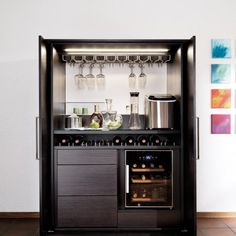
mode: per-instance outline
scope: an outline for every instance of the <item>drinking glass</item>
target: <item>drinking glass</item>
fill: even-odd
[[[136,87],[136,76],[133,72],[134,64],[130,64],[129,66],[131,70],[131,72],[128,78],[129,86],[130,89],[135,89]]]
[[[79,89],[84,89],[86,84],[86,79],[83,74],[83,69],[84,65],[82,64],[81,64],[79,66],[79,73],[74,76],[75,82],[75,83]]]
[[[145,73],[143,72],[144,66],[141,62],[139,65],[139,66],[141,70],[141,72],[138,78],[138,88],[141,89],[145,89],[147,80],[147,77]]]
[[[86,83],[89,90],[91,90],[95,89],[95,77],[92,73],[92,70],[94,66],[94,64],[91,64],[89,67],[89,74],[88,74],[84,77],[86,77]]]
[[[100,63],[99,67],[100,69],[100,73],[96,75],[98,76],[96,76],[97,82],[97,87],[100,91],[101,90],[105,89],[105,76],[102,72],[102,70],[104,66],[104,64]]]

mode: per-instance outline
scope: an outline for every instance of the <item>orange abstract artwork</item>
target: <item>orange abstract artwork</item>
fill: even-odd
[[[231,90],[229,89],[212,89],[211,92],[211,108],[230,108],[231,106]]]

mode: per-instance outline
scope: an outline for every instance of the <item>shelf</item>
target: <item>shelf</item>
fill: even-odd
[[[163,172],[166,170],[163,168],[131,168],[131,171],[134,172]]]
[[[148,184],[152,183],[150,184],[152,184],[156,183],[154,184],[161,184],[165,185],[170,181],[166,180],[154,180],[146,179],[148,180],[136,179],[131,179],[132,183]]]
[[[164,202],[167,201],[163,198],[131,198],[131,201],[134,202]]]
[[[155,130],[133,130],[127,129],[109,130],[89,130],[85,130],[67,129],[62,129],[60,130],[54,130],[54,134],[116,134],[114,135],[121,134],[119,135],[126,134],[178,134],[181,132],[178,130],[163,129]]]

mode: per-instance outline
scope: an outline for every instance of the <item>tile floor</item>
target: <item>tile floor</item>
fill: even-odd
[[[212,219],[206,219],[200,218],[199,220],[198,218],[197,231],[197,236],[236,236],[236,218],[232,218]],[[39,226],[38,221],[37,219],[24,219],[26,220],[20,219],[0,219],[0,236],[38,236],[38,230]],[[145,234],[145,233],[141,235],[149,235],[151,234]],[[132,235],[133,236],[135,234],[129,234],[130,236]]]

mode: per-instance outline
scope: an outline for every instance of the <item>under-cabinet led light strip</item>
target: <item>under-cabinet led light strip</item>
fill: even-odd
[[[78,54],[83,55],[106,54],[120,54],[125,55],[123,54],[130,55],[154,55],[158,54],[163,55],[169,51],[169,49],[165,48],[101,48],[68,48],[64,50],[67,54]]]

